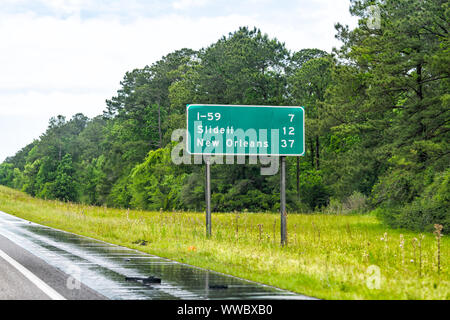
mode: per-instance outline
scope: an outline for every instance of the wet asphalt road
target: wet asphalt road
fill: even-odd
[[[107,298],[72,278],[66,273],[59,269],[49,264],[40,258],[11,241],[4,236],[0,235],[0,250],[43,282],[55,291],[61,295],[63,299],[72,300],[102,300]],[[42,300],[53,299],[49,295],[31,280],[27,277],[28,273],[24,274],[3,257],[0,256],[0,300]]]
[[[6,300],[63,299],[71,300],[130,299],[172,300],[185,299],[197,300],[214,299],[310,299],[311,298],[276,288],[176,262],[130,249],[46,227],[18,218],[0,211],[0,299]],[[146,284],[139,280],[127,280],[126,277],[141,278],[154,277],[162,282]]]

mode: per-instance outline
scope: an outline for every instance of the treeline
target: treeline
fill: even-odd
[[[92,119],[78,113],[68,120],[61,116],[51,118],[47,132],[0,165],[0,184],[20,189],[36,197],[128,208],[202,210],[204,206],[204,165],[176,165],[171,162],[172,130],[185,127],[186,105],[190,103],[272,105],[303,105],[306,111],[306,155],[301,158],[288,157],[288,207],[291,212],[306,212],[315,210],[348,211],[372,208],[392,226],[431,230],[434,223],[441,223],[448,232],[450,195],[449,145],[450,67],[449,34],[450,8],[447,1],[407,0],[384,0],[376,8],[380,16],[379,25],[374,25],[369,8],[373,1],[351,1],[351,13],[359,17],[359,25],[354,31],[337,23],[337,36],[344,46],[329,53],[314,48],[291,52],[280,42],[256,29],[243,27],[201,50],[182,49],[171,53],[149,66],[126,73],[116,96],[106,101],[107,107],[103,114]],[[279,176],[260,176],[259,165],[212,165],[212,206],[215,211],[277,211],[279,206]]]

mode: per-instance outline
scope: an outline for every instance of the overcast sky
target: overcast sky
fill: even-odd
[[[295,51],[305,48],[318,48],[328,51],[339,44],[335,37],[334,23],[339,22],[355,27],[357,20],[348,13],[349,0],[0,0],[0,162],[40,136],[47,128],[49,118],[61,114],[69,118],[76,113],[81,112],[90,117],[101,114],[105,107],[105,100],[114,95],[125,72],[151,64],[170,52],[184,47],[198,49],[208,46],[224,35],[237,30],[240,26],[257,27],[263,32],[285,43],[288,50]]]

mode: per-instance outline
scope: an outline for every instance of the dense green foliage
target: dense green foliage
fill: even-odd
[[[17,188],[37,197],[129,208],[202,210],[204,203],[204,167],[200,165],[174,165],[170,157],[174,144],[171,140],[172,130],[185,127],[185,107],[190,103],[273,105],[303,105],[306,110],[306,154],[302,159],[288,158],[288,207],[290,211],[310,211],[329,206],[348,207],[348,211],[355,210],[350,203],[372,206],[392,226],[428,230],[436,223],[444,224],[444,233],[449,231],[449,144],[450,68],[449,29],[450,7],[447,1],[433,0],[378,0],[379,25],[374,27],[369,15],[374,1],[352,0],[350,11],[360,18],[358,27],[352,30],[337,23],[337,37],[342,40],[344,46],[329,53],[316,49],[306,49],[290,53],[283,44],[256,29],[241,28],[200,51],[182,49],[171,53],[149,66],[126,73],[116,96],[106,101],[107,107],[103,115],[90,119],[79,113],[69,120],[61,116],[51,119],[47,131],[39,138],[0,165],[0,184]],[[212,166],[212,203],[214,211],[277,211],[279,206],[279,176],[260,176],[259,165],[252,164],[220,165]]]
[[[356,183],[360,190],[372,196],[373,204],[379,207],[379,212],[391,225],[428,229],[436,222],[443,224],[445,232],[449,231],[448,197],[444,179],[448,178],[449,158],[449,125],[450,113],[449,94],[450,80],[449,76],[450,64],[449,29],[450,7],[447,1],[390,0],[381,2],[377,7],[380,13],[379,28],[368,28],[365,23],[368,19],[366,7],[372,1],[353,1],[352,13],[362,16],[360,27],[352,31],[338,25],[338,35],[344,42],[344,46],[336,54],[344,62],[335,67],[336,80],[328,89],[325,107],[332,120],[331,129],[344,139],[352,138],[352,150],[345,153],[352,158],[347,161],[354,164],[349,172],[340,170],[343,166],[330,167],[335,171],[333,179],[345,190]],[[431,195],[432,189],[438,194]]]

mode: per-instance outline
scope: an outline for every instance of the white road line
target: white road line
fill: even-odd
[[[5,260],[14,267],[20,272],[49,297],[54,300],[67,300],[52,288],[31,272],[0,249],[0,257]]]

